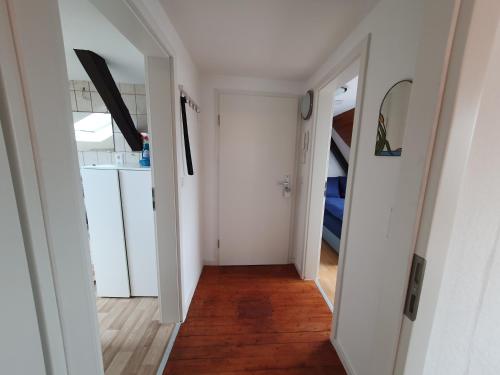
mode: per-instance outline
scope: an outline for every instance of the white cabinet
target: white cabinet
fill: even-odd
[[[101,297],[129,297],[130,293],[122,214],[118,174],[117,170],[110,170],[83,168],[81,172],[84,192],[89,234],[91,257],[94,268],[96,283],[97,295]]]
[[[155,222],[151,194],[151,173],[149,169],[118,169],[114,167],[96,167],[83,167],[81,171],[84,190],[89,230],[91,257],[94,267],[97,291],[97,296],[104,297],[158,296],[155,231]]]
[[[125,235],[128,263],[131,294],[135,296],[158,296],[155,235],[155,224],[151,193],[152,189],[151,174],[149,170],[119,170],[122,203],[123,219],[125,231]]]

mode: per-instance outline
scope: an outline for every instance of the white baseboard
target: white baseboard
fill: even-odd
[[[345,369],[348,375],[356,375],[356,374],[352,367],[343,350],[340,343],[336,340],[331,338],[331,342],[335,349],[341,361],[341,362]]]
[[[169,338],[166,348],[156,374],[158,375],[162,375],[166,366],[169,357],[176,339],[180,327],[180,323],[176,323]]]
[[[334,307],[332,303],[329,299],[324,291],[321,286],[318,279],[317,280],[316,278],[315,283],[322,296],[329,308],[332,312],[333,314],[334,308]]]

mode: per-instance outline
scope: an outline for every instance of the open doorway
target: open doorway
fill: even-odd
[[[347,178],[349,171],[349,164],[356,103],[358,80],[358,69],[359,63],[355,62],[351,70],[342,75],[343,77],[327,86],[328,91],[333,89],[331,103],[332,119],[328,125],[330,125],[328,162],[325,183],[323,218],[321,236],[320,255],[318,273],[318,285],[329,307],[333,310],[338,270],[338,264],[342,238],[342,231],[347,184]]]
[[[91,268],[100,338],[103,368],[106,373],[155,374],[160,365],[176,320],[165,321],[163,311],[179,306],[175,297],[161,303],[159,268],[159,244],[156,233],[156,217],[153,190],[153,169],[149,146],[150,134],[147,94],[146,71],[148,60],[115,26],[88,1],[60,0],[59,4],[68,75],[68,82],[73,122],[69,125],[74,133],[81,177]]]

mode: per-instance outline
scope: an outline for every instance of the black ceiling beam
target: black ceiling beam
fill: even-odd
[[[341,167],[346,175],[347,175],[348,171],[348,163],[346,159],[345,159],[343,155],[333,138],[332,136],[330,139],[330,150],[333,154],[338,163]]]
[[[110,72],[105,60],[100,56],[92,51],[86,50],[74,49],[75,53],[89,76],[96,89],[109,111],[114,121],[122,133],[125,139],[133,151],[142,151],[143,140],[141,135],[136,128],[128,110],[124,102],[117,86]]]

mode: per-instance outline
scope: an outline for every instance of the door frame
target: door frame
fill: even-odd
[[[152,174],[152,183],[155,195],[155,238],[157,255],[158,289],[158,298],[161,323],[180,323],[186,313],[183,308],[181,253],[179,200],[181,189],[178,179],[177,144],[177,115],[176,62],[176,54],[171,46],[165,44],[145,18],[144,9],[139,9],[140,4],[130,0],[89,0],[107,20],[115,26],[144,56],[145,78],[148,124],[151,137]],[[178,304],[167,303],[167,301],[178,300]],[[155,163],[165,168],[155,167]],[[166,125],[164,119],[170,120]]]
[[[355,175],[359,137],[359,126],[363,108],[365,84],[367,72],[371,34],[369,34],[355,47],[332,69],[327,73],[314,90],[316,98],[313,111],[310,155],[312,159],[309,168],[309,178],[307,182],[305,231],[304,242],[304,248],[302,259],[302,278],[316,280],[318,276],[320,256],[320,248],[321,234],[316,227],[310,224],[324,205],[323,193],[325,178],[327,174],[326,162],[328,162],[329,148],[321,150],[317,147],[320,142],[318,129],[319,113],[319,104],[321,91],[342,74],[354,63],[358,60],[359,66],[358,85],[356,99],[356,107],[354,119],[350,155],[350,169],[347,180],[344,215],[339,253],[339,259],[334,304],[334,308],[338,310],[342,300],[342,290],[343,276],[346,259],[348,255],[346,250],[348,242],[347,234],[350,223],[350,212]],[[338,353],[343,364],[349,373],[354,373],[341,348],[336,341],[336,334],[338,326],[338,319],[333,319],[331,335],[331,340]],[[315,201],[314,197],[322,197]],[[331,127],[331,122],[326,123]]]
[[[45,0],[35,4],[25,0],[1,0],[2,15],[10,22],[3,23],[8,32],[2,33],[0,58],[2,68],[5,72],[0,83],[6,95],[1,98],[2,121],[16,194],[39,322],[45,361],[51,370],[63,374],[104,374],[95,299],[91,281],[90,256],[74,135],[66,125],[72,121],[67,86],[66,62],[64,58],[62,33],[57,2]],[[182,302],[180,266],[178,191],[175,133],[177,96],[175,53],[150,31],[131,5],[120,0],[111,0],[100,4],[113,12],[116,19],[110,21],[122,31],[116,22],[126,27],[125,35],[145,56],[163,61],[163,68],[156,72],[156,78],[167,84],[162,90],[164,100],[162,113],[156,113],[160,105],[156,104],[153,111],[156,118],[149,124],[155,133],[160,133],[155,159],[158,164],[173,167],[162,170],[163,180],[152,179],[158,191],[156,200],[163,199],[165,213],[162,223],[158,223],[158,210],[156,217],[158,226],[172,228],[163,259],[159,257],[159,277],[165,276],[159,287],[159,302],[165,298],[165,290],[169,291],[168,309],[161,308],[161,322],[180,322],[182,318]]]
[[[427,261],[416,321],[411,321],[403,316],[393,374],[407,374],[414,375],[423,374],[439,302],[443,275],[446,269],[448,254],[453,238],[453,226],[456,216],[458,203],[476,126],[477,115],[480,109],[483,91],[493,46],[498,35],[498,20],[500,16],[500,7],[496,1],[486,0],[448,0],[440,3],[438,9],[428,17],[443,28],[443,33],[436,39],[436,33],[427,36],[426,43],[446,43],[447,51],[433,58],[441,58],[446,62],[442,79],[441,98],[431,128],[435,133],[429,143],[432,154],[427,169],[428,178],[422,203],[419,228],[415,235],[413,246],[415,253],[427,259]],[[450,29],[448,40],[444,40],[446,28]],[[455,10],[450,14],[449,10],[453,5]],[[433,62],[427,62],[431,67]]]
[[[218,125],[216,131],[216,144],[217,166],[217,237],[220,238],[220,189],[219,185],[220,179],[220,125],[219,121],[220,111],[220,96],[226,94],[242,95],[261,96],[291,98],[299,99],[301,95],[279,92],[273,92],[246,90],[232,89],[215,89],[215,105],[214,122]],[[298,155],[298,149],[300,142],[300,120],[299,105],[297,109],[296,136],[296,142],[294,146],[294,161],[293,176],[291,176],[291,181],[292,193],[290,198],[291,200],[291,211],[289,225],[288,260],[288,262],[292,262],[293,258],[294,238],[292,229],[295,221],[296,200],[295,198],[296,190]],[[220,247],[218,244],[216,255],[216,264],[220,266]]]

